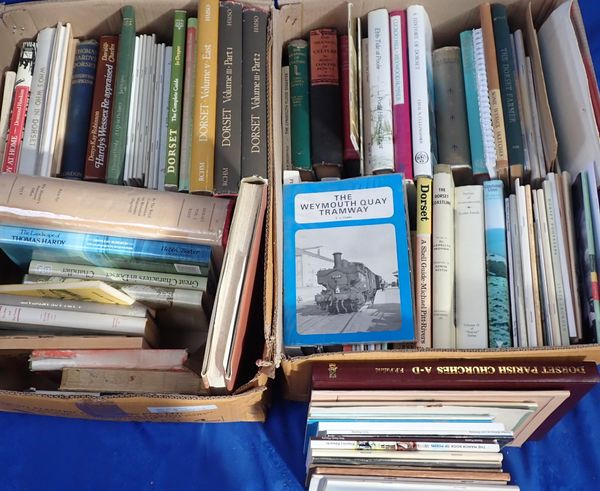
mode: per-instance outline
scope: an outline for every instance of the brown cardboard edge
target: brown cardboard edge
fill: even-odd
[[[399,350],[364,352],[342,352],[311,355],[284,359],[281,364],[284,386],[284,398],[301,401],[309,400],[312,363],[319,362],[382,361],[477,359],[481,360],[528,359],[550,359],[555,360],[564,359],[600,362],[600,343],[592,345],[577,345],[565,347],[517,348],[477,350],[441,350],[437,349]]]
[[[247,391],[241,394],[223,397],[149,394],[135,395],[124,394],[116,395],[54,395],[0,390],[0,411],[107,421],[164,422],[260,422],[266,421],[266,411],[269,396],[267,387],[263,385]]]

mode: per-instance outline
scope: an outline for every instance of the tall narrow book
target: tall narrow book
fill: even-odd
[[[455,244],[454,229],[454,197],[455,191],[451,168],[440,164],[436,168],[433,180],[432,209],[433,214],[432,225],[432,258],[431,262],[432,288],[432,348],[455,349],[456,341],[454,317],[454,261]]]
[[[419,5],[410,5],[407,10],[409,67],[410,75],[411,111],[413,166],[413,172],[415,176],[433,176],[433,167],[437,162],[437,150],[434,108],[434,89],[432,65],[433,37],[430,21],[425,8]]]
[[[290,86],[290,116],[291,150],[291,164],[292,168],[311,173],[312,168],[310,132],[310,101],[309,90],[310,86],[309,63],[309,45],[304,39],[291,40],[288,46],[288,50]]]
[[[84,180],[99,181],[105,181],[109,147],[109,139],[111,127],[111,118],[114,96],[114,89],[118,41],[118,36],[101,36],[99,42],[99,52],[92,100],[84,175]]]
[[[125,148],[129,117],[133,61],[136,27],[134,10],[132,6],[123,6],[122,11],[122,26],[118,46],[115,79],[115,92],[111,120],[111,125],[107,171],[107,182],[111,184],[122,184],[125,160]]]
[[[384,9],[377,9],[368,13],[368,21],[369,55],[368,59],[369,67],[369,91],[370,95],[366,121],[371,125],[371,161],[372,169],[375,174],[382,172],[394,172],[394,160],[392,97],[389,19],[388,11]]]
[[[484,199],[485,233],[488,313],[488,326],[489,346],[493,348],[504,348],[512,346],[511,335],[510,309],[506,241],[506,228],[504,210],[504,187],[501,179],[483,182]]]
[[[219,52],[218,56],[217,119],[217,136],[215,152],[215,193],[222,195],[236,195],[239,187],[241,169],[242,133],[242,4],[234,2],[222,2],[220,7]]]
[[[349,44],[354,41],[347,35],[342,35],[339,39],[339,55],[340,81],[342,98],[343,148],[344,171],[343,174],[346,177],[356,177],[360,175],[360,157],[359,153],[354,146],[352,130],[352,121],[354,118],[352,112],[355,107],[352,102],[352,98],[356,96],[357,85],[353,87],[352,82],[355,82],[355,77],[351,76],[351,71],[356,69],[356,67],[351,67],[351,61],[356,62],[356,53],[353,57],[350,52],[354,47]]]
[[[165,175],[165,190],[172,191],[178,191],[181,145],[181,132],[182,102],[184,95],[184,66],[186,59],[186,20],[187,12],[183,10],[175,10],[173,22],[171,70],[170,85],[168,129],[168,138]]]
[[[483,191],[483,187],[478,185],[473,185],[455,188],[455,276],[456,300],[456,348],[488,348],[488,325],[485,247],[485,229]]]
[[[212,193],[214,186],[214,156],[216,124],[217,68],[219,21],[219,0],[198,0],[198,26],[196,79],[193,122],[192,149],[189,190],[192,193]]]
[[[432,199],[433,183],[431,178],[424,176],[419,176],[416,183],[418,208],[415,254],[416,270],[415,274],[416,282],[415,294],[416,298],[417,338],[417,347],[431,348],[432,339],[431,326],[432,285],[431,281],[432,257],[431,243],[432,223]]]
[[[0,111],[0,161],[3,161],[6,142],[7,131],[9,126],[9,119],[12,107],[12,101],[14,88],[16,77],[16,72],[12,71],[6,71],[4,75],[4,83],[2,99],[2,103]]]
[[[342,111],[341,91],[339,75],[337,30],[333,29],[315,29],[310,32],[310,120],[312,165],[317,177],[340,177],[343,160]]]
[[[281,97],[282,119],[281,123],[282,127],[283,153],[283,160],[282,165],[284,171],[288,170],[292,170],[291,157],[291,132],[290,121],[291,117],[290,100],[290,76],[289,65],[287,66],[283,66],[281,70]]]
[[[193,121],[192,121],[195,96],[196,70],[197,58],[197,17],[190,17],[187,19],[186,42],[186,57],[184,75],[183,108],[182,111],[182,127],[180,159],[179,180],[179,191],[184,192],[189,190],[189,178],[191,162],[191,150]]]

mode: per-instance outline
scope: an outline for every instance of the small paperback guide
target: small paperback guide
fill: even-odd
[[[287,349],[324,345],[414,341],[413,307],[402,178],[398,173],[334,181],[284,185],[284,340]]]

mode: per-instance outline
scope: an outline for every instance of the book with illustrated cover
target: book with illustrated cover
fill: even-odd
[[[413,308],[402,176],[397,173],[338,181],[288,185],[284,187],[284,317],[284,344],[290,352],[303,346],[414,341]]]

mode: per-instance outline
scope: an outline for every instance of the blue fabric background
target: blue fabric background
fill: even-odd
[[[96,422],[18,414],[0,413],[0,490],[158,490],[191,489],[229,491],[257,491],[302,490],[304,477],[304,459],[302,445],[307,405],[283,401],[276,389],[273,404],[267,423],[193,424],[126,423]],[[540,441],[527,443],[520,449],[505,449],[505,467],[524,491],[600,490],[600,385],[593,390]],[[600,68],[600,2],[596,0],[580,0],[597,72]]]

